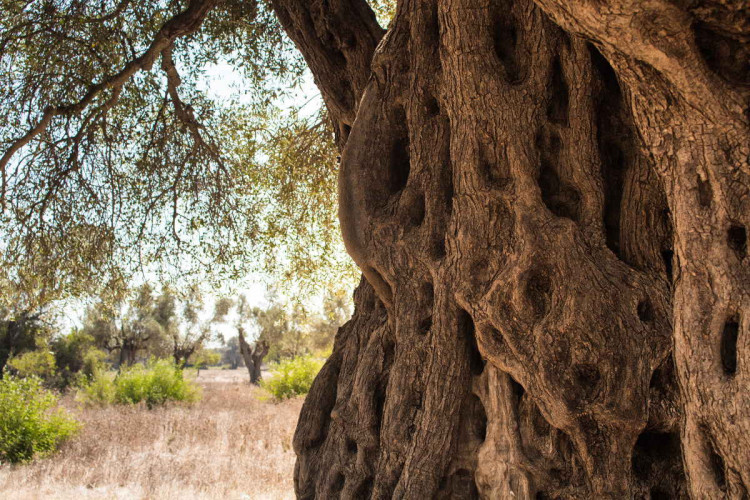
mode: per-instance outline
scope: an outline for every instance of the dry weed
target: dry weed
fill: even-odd
[[[276,404],[258,400],[259,391],[245,382],[246,373],[237,371],[206,370],[197,378],[203,387],[203,400],[193,406],[173,405],[148,411],[144,406],[81,407],[68,396],[64,401],[85,425],[81,434],[64,446],[57,455],[28,465],[0,467],[0,493],[3,498],[24,499],[50,498],[59,499],[221,498],[232,499],[274,499],[293,498],[292,477],[295,457],[290,444],[302,402],[298,399]]]

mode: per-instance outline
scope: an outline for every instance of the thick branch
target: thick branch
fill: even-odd
[[[300,50],[312,72],[335,122],[342,122],[349,126],[353,123],[359,101],[370,76],[370,64],[376,47],[385,32],[378,24],[373,12],[365,0],[312,0],[306,3],[295,0],[272,0],[273,7],[284,29]]]
[[[637,0],[623,1],[557,0],[534,0],[537,4],[565,29],[581,34],[602,43],[605,55],[611,50],[651,66],[667,79],[694,108],[709,114],[740,117],[744,106],[744,98],[710,71],[703,61],[696,43],[693,28],[696,18],[670,1],[662,0],[646,3]],[[741,7],[733,7],[739,12]]]

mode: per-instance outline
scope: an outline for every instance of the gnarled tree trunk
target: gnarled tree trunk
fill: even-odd
[[[267,342],[263,340],[256,341],[253,346],[247,343],[242,328],[238,329],[238,336],[241,354],[244,362],[249,374],[250,383],[258,385],[262,377],[262,373],[261,369],[263,360],[269,350],[269,346]]]
[[[750,280],[746,228],[750,224],[749,7],[747,2],[570,0],[402,0],[385,36],[363,0],[272,0],[280,19],[306,58],[335,121],[341,153],[340,216],[346,247],[366,277],[355,294],[356,314],[337,334],[333,354],[316,380],[302,410],[294,444],[298,457],[294,484],[301,498],[475,498],[745,498],[750,488],[750,411],[749,372]]]

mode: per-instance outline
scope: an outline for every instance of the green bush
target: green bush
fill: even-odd
[[[268,379],[261,382],[261,386],[272,394],[275,399],[281,400],[308,393],[315,377],[323,365],[324,362],[311,356],[305,356],[279,362],[273,370],[271,375]]]
[[[0,381],[0,462],[20,463],[28,461],[34,458],[48,455],[55,451],[60,444],[78,431],[80,424],[61,408],[55,409],[58,399],[53,393],[43,388],[40,379],[33,377],[20,379],[7,375]]]
[[[214,366],[218,365],[221,361],[221,354],[211,349],[201,349],[192,356],[190,360],[192,366],[201,369],[205,369],[210,366]]]
[[[144,401],[149,409],[169,401],[179,401],[194,402],[200,398],[200,388],[193,382],[185,378],[182,370],[169,361],[165,360],[151,360],[147,366],[137,365],[124,369],[118,374],[101,371],[96,372],[89,383],[83,387],[79,393],[79,398],[84,401],[107,404],[111,403],[122,404],[136,404]]]
[[[92,336],[80,330],[74,329],[70,334],[57,337],[51,341],[50,346],[55,359],[60,381],[59,385],[62,389],[72,385],[79,385],[91,378],[96,370],[103,367],[106,353],[96,348]]]
[[[89,403],[107,404],[111,404],[115,402],[115,373],[99,369],[92,374],[92,376],[82,383],[77,395],[77,400]]]
[[[33,350],[12,358],[8,362],[8,370],[22,378],[31,377],[37,377],[46,380],[51,380],[56,374],[56,364],[54,355],[48,350]]]
[[[79,373],[83,375],[87,379],[91,379],[98,373],[105,369],[105,361],[107,354],[102,350],[95,348],[91,348],[83,355],[83,365]]]

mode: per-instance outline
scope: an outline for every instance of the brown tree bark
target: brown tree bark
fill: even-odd
[[[750,267],[747,255],[747,227],[750,222],[750,68],[750,4],[746,1],[472,0],[402,1],[385,36],[363,0],[272,0],[280,19],[306,58],[336,122],[341,147],[340,216],[346,247],[366,276],[355,294],[356,314],[337,334],[334,350],[305,401],[295,437],[297,494],[302,498],[746,498],[750,489],[750,400],[749,385]]]

